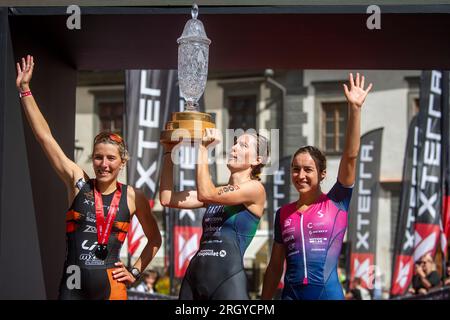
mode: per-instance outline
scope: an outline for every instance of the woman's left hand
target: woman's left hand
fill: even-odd
[[[16,85],[19,91],[28,91],[29,89],[29,85],[32,77],[34,66],[34,60],[33,56],[27,55],[26,59],[24,58],[21,59],[21,65],[20,63],[16,63],[17,75],[16,81]]]
[[[350,72],[349,77],[350,90],[345,83],[344,86],[344,90],[346,98],[349,104],[356,107],[361,108],[364,102],[367,95],[372,87],[372,83],[370,83],[366,90],[364,86],[365,79],[363,75],[360,79],[360,73],[357,73],[355,81],[354,81],[352,72],[351,74]]]
[[[222,137],[221,133],[218,129],[214,128],[205,128],[204,131],[202,142],[203,145],[208,148],[214,147],[221,142]]]
[[[127,270],[122,262],[116,262],[115,265],[117,268],[112,272],[113,278],[119,282],[125,283],[127,285],[133,284],[136,280],[132,274]]]

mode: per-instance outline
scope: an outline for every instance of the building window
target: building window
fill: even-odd
[[[233,129],[241,129],[245,130],[250,129],[256,129],[257,98],[254,94],[249,96],[233,96],[229,97],[228,111],[229,113],[229,121],[228,128]]]
[[[322,148],[326,153],[330,154],[335,153],[339,153],[343,151],[345,140],[345,134],[347,123],[347,102],[322,102],[322,113],[323,117],[322,126]]]
[[[118,134],[123,135],[123,117],[124,107],[122,102],[100,102],[98,105],[100,124],[100,131],[110,131]]]

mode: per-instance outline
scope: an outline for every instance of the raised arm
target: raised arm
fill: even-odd
[[[30,90],[30,82],[34,67],[34,60],[32,56],[28,55],[26,59],[23,57],[21,63],[16,63],[17,72],[16,85],[19,91],[22,93],[21,102],[24,112],[33,131],[35,137],[41,146],[55,171],[64,182],[68,188],[72,189],[75,181],[84,176],[83,170],[67,157],[54,138],[47,122],[41,112],[34,98],[31,94],[26,95]]]
[[[345,143],[339,168],[338,177],[338,181],[345,186],[350,186],[354,184],[355,178],[356,164],[360,146],[360,135],[361,109],[367,95],[372,87],[372,83],[364,90],[364,85],[365,79],[363,75],[360,79],[360,74],[357,73],[355,82],[352,73],[349,73],[349,83],[350,87],[349,89],[345,83],[344,86],[344,91],[348,104],[348,119],[345,138]]]
[[[176,208],[192,209],[199,208],[204,206],[203,202],[199,201],[197,198],[197,191],[194,190],[178,192],[174,191],[173,178],[173,164],[171,156],[174,145],[165,144],[164,146],[163,163],[163,167],[161,172],[160,187],[160,201],[162,206]]]
[[[245,204],[255,214],[262,215],[264,207],[265,197],[265,190],[263,186],[260,182],[253,180],[248,181],[240,184],[223,186],[216,187],[213,182],[209,173],[208,158],[208,148],[220,142],[220,132],[216,129],[205,129],[205,135],[204,144],[199,146],[197,170],[197,187],[198,199],[206,204],[211,203],[226,205],[232,205]],[[255,206],[255,208],[251,208],[251,206]]]

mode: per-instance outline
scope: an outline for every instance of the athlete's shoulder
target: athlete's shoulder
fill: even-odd
[[[253,179],[247,182],[246,183],[249,189],[256,193],[261,193],[265,194],[266,193],[265,188],[262,182],[257,180],[253,180]]]
[[[345,186],[338,180],[337,179],[335,183],[326,195],[327,197],[332,199],[338,197],[340,198],[343,197],[351,195],[352,191],[354,186]]]
[[[127,185],[123,185],[126,186],[127,194],[128,198],[131,200],[135,201],[137,197],[140,197],[142,193],[143,196],[143,192],[140,189],[132,187],[133,186]]]
[[[296,210],[297,201],[295,201],[290,203],[289,203],[282,206],[278,209],[280,213],[287,212],[292,212]]]
[[[296,201],[289,203],[280,207],[276,214],[279,216],[279,219],[283,220],[295,212],[297,207]]]
[[[338,180],[336,180],[336,182],[328,193],[327,198],[331,200],[339,209],[346,211],[348,210],[353,189],[354,186],[345,186]]]
[[[251,209],[252,212],[259,212],[263,213],[263,208],[266,201],[266,192],[264,186],[260,181],[255,180],[251,180],[244,183],[239,187],[243,189],[245,188],[245,192],[247,196],[248,200],[244,202],[246,207]]]
[[[144,193],[140,190],[129,185],[123,185],[123,187],[126,187],[127,193],[127,203],[131,214],[134,214],[138,206],[137,203],[138,203],[140,198],[144,196]]]
[[[135,203],[142,202],[148,202],[149,200],[146,195],[141,189],[128,186],[129,198],[133,200],[134,200]]]

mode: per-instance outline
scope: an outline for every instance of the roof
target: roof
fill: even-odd
[[[381,30],[368,30],[366,23],[369,16],[365,11],[366,7],[354,5],[346,6],[307,5],[303,6],[256,6],[267,2],[254,2],[252,6],[200,7],[200,18],[212,43],[210,47],[209,70],[213,72],[222,70],[237,71],[248,71],[267,68],[280,69],[428,69],[436,68],[450,69],[450,18],[450,5],[421,5],[413,4],[382,7]],[[69,30],[66,26],[67,14],[64,7],[11,7],[9,19],[16,57],[22,56],[35,47],[43,46],[61,56],[69,65],[78,70],[170,69],[177,69],[177,40],[190,16],[190,7],[149,6],[143,7],[130,6],[124,7],[99,7],[91,6],[81,8],[81,30]],[[37,1],[23,1],[28,4],[37,4]],[[79,3],[97,3],[94,1],[79,1]],[[414,1],[405,1],[401,3],[418,3]],[[134,1],[136,5],[145,2]],[[40,3],[56,3],[50,1]],[[313,1],[304,3],[320,3]]]

